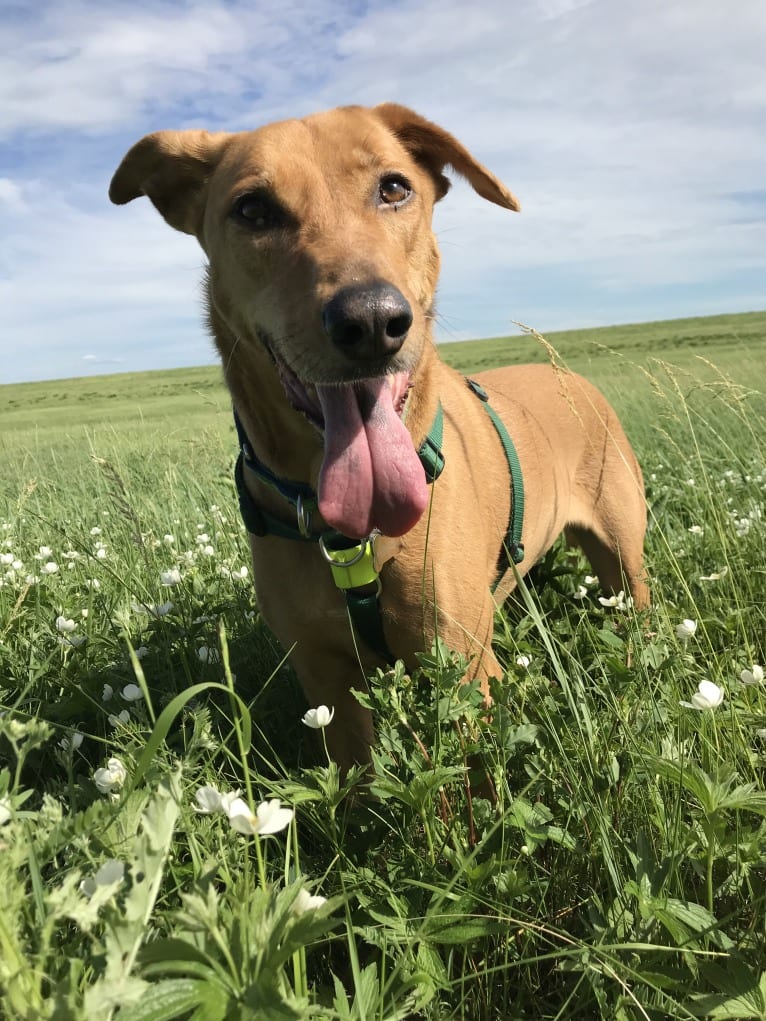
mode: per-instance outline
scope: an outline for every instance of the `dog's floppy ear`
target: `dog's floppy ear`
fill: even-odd
[[[227,141],[231,136],[226,133],[211,133],[201,130],[161,131],[145,136],[128,151],[112,179],[109,190],[109,197],[114,204],[124,204],[142,195],[147,195],[163,217],[172,227],[189,234],[198,234],[200,230],[208,177],[220,159]]]
[[[374,111],[412,154],[414,158],[429,170],[437,182],[438,190],[437,199],[443,198],[449,188],[449,182],[442,172],[445,165],[450,165],[455,171],[466,179],[480,196],[503,207],[516,211],[520,211],[520,204],[516,197],[455,138],[439,126],[427,120],[408,108],[394,103],[385,103],[375,107]]]

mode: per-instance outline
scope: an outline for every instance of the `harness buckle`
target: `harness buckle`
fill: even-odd
[[[418,452],[418,456],[424,468],[427,482],[432,483],[439,477],[445,466],[445,459],[440,448],[430,435],[425,438]]]
[[[489,399],[488,395],[481,385],[471,378],[467,378],[466,381],[469,388],[482,402],[488,404]]]
[[[340,590],[355,589],[376,582],[380,593],[380,579],[374,565],[373,542],[371,536],[344,548],[332,548],[332,539],[322,535],[319,539],[319,546],[321,554],[330,567],[334,582]]]
[[[524,544],[520,541],[517,543],[511,543],[510,550],[511,558],[514,564],[518,565],[523,562],[525,555]]]

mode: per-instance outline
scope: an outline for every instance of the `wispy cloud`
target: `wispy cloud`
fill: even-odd
[[[766,204],[761,199],[766,158],[766,89],[762,71],[766,40],[766,10],[760,0],[742,0],[732,12],[709,0],[650,0],[639,6],[603,0],[534,0],[518,5],[492,0],[470,8],[456,0],[394,0],[384,6],[320,0],[102,3],[42,0],[35,8],[12,4],[4,10],[0,78],[0,297],[3,310],[0,380],[79,374],[119,357],[129,369],[210,361],[212,348],[201,326],[198,280],[203,259],[193,240],[170,231],[146,202],[114,210],[105,198],[108,181],[122,154],[140,135],[160,127],[201,126],[232,131],[342,103],[405,102],[452,130],[522,198],[523,214],[517,217],[481,202],[466,186],[457,186],[437,211],[436,224],[444,258],[439,327],[444,337],[508,332],[513,318],[547,328],[741,309],[765,304],[759,281],[766,277]]]

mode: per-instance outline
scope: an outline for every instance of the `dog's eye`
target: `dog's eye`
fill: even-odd
[[[252,229],[259,231],[269,230],[280,225],[284,218],[282,211],[269,196],[256,193],[240,197],[236,202],[233,209],[233,214],[239,221]]]
[[[378,192],[380,204],[398,207],[410,197],[412,193],[411,187],[406,179],[399,175],[391,174],[382,178],[379,184]]]

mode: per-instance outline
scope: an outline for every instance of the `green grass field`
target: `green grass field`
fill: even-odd
[[[355,1019],[766,1019],[766,595],[766,312],[549,335],[558,360],[597,382],[619,411],[644,469],[650,513],[647,558],[654,603],[649,613],[603,608],[584,559],[558,545],[535,570],[532,582],[497,618],[496,641],[505,665],[491,721],[445,649],[434,649],[413,677],[398,669],[371,678],[369,693],[380,739],[368,796],[355,796],[323,754],[321,734],[302,725],[304,701],[283,654],[257,616],[232,477],[236,444],[227,394],[217,367],[0,386],[0,1018],[127,1021],[332,1018]],[[443,346],[442,355],[463,372],[553,356],[537,337],[518,336]],[[468,797],[464,762],[479,751],[498,788],[498,805]],[[226,804],[209,786],[224,794],[238,790],[248,806]]]

